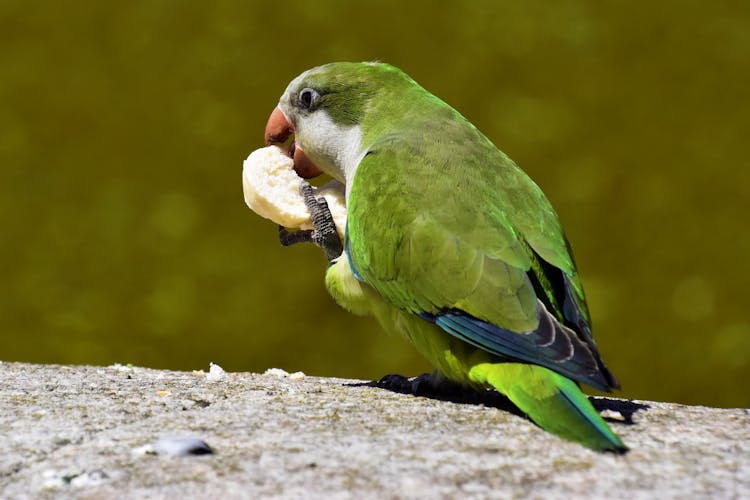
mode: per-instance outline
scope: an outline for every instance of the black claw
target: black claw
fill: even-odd
[[[396,374],[389,374],[384,376],[375,383],[377,387],[405,394],[412,394],[412,385],[410,379],[404,376]]]
[[[312,230],[301,230],[293,232],[289,232],[285,227],[279,225],[279,240],[282,246],[288,246],[299,243],[306,243],[313,242]]]

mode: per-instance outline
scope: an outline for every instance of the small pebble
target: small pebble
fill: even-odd
[[[96,486],[110,479],[109,475],[104,471],[100,469],[95,469],[90,471],[70,472],[66,473],[54,470],[45,470],[42,474],[42,488],[50,490],[58,490],[71,486],[77,488],[81,488],[89,486]]]
[[[75,476],[70,481],[71,486],[80,488],[83,487],[99,485],[109,479],[109,475],[101,469],[96,469]]]
[[[124,365],[123,365],[119,363],[114,364],[107,367],[117,371],[124,372],[130,372],[134,371],[134,368],[132,364]]]
[[[213,454],[212,448],[204,441],[200,439],[191,437],[176,438],[176,437],[161,438],[154,442],[134,449],[133,453],[140,455],[144,455],[179,456],[202,455]]]
[[[210,364],[210,369],[208,375],[206,375],[206,380],[212,382],[221,380],[225,377],[226,373],[223,368],[216,364],[212,362]]]
[[[300,371],[292,373],[291,374],[282,369],[276,368],[269,368],[263,373],[266,375],[273,376],[279,378],[287,378],[293,381],[298,381],[303,379],[307,376],[302,372]]]
[[[275,376],[273,377],[282,378],[286,378],[290,375],[285,370],[277,368],[268,368],[264,373],[264,375]]]

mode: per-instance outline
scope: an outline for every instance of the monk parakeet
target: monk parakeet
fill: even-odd
[[[308,178],[324,172],[346,185],[347,223],[343,253],[337,236],[314,240],[328,251],[330,262],[325,279],[328,290],[340,305],[357,314],[373,314],[385,329],[404,336],[433,364],[437,378],[476,389],[493,388],[506,396],[542,429],[596,450],[625,451],[625,447],[578,387],[581,382],[606,392],[620,385],[603,363],[592,336],[586,300],[569,245],[556,214],[543,192],[517,165],[456,110],[432,94],[399,69],[384,63],[333,63],[308,70],[289,83],[266,127],[266,143],[285,142],[293,135],[292,151],[297,172]]]

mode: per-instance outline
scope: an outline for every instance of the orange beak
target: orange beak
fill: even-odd
[[[270,116],[266,125],[264,138],[266,146],[271,145],[281,145],[287,141],[294,133],[294,127],[284,114],[280,108],[276,107]],[[301,177],[308,179],[315,177],[323,173],[307,156],[296,144],[293,140],[288,151],[289,155],[293,157],[295,172]]]

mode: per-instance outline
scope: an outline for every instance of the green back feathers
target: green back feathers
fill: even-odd
[[[542,348],[548,335],[555,349],[524,353],[523,359],[552,367],[561,362],[586,367],[580,379],[604,390],[618,385],[600,359],[591,335],[585,299],[570,251],[556,214],[539,187],[464,117],[405,76],[379,80],[384,85],[370,101],[361,124],[367,154],[360,163],[350,189],[348,204],[348,250],[351,262],[364,281],[397,306],[417,314],[435,315],[445,311],[457,311],[514,333],[532,332]],[[541,317],[537,297],[566,330],[550,325],[540,325],[547,330],[536,332]],[[481,331],[464,332],[477,346],[485,346]],[[569,357],[562,334],[569,336],[572,350]]]

